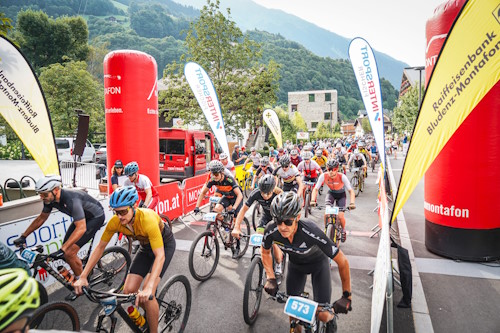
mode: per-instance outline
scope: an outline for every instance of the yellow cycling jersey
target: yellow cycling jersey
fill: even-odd
[[[136,208],[135,218],[132,227],[133,231],[121,224],[118,216],[114,215],[109,221],[101,238],[102,241],[109,242],[115,233],[123,233],[123,234],[139,241],[143,245],[150,243],[152,250],[164,247],[162,233],[164,227],[164,223],[156,212],[150,209],[144,208]]]
[[[325,156],[317,157],[316,155],[311,159],[314,161],[322,168],[326,167],[327,159]]]

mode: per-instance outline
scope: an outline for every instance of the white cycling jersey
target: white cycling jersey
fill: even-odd
[[[299,171],[294,165],[290,165],[290,166],[286,171],[281,167],[277,168],[274,172],[273,174],[281,178],[282,178],[284,183],[290,183],[295,182],[295,178],[301,175]]]
[[[260,166],[260,160],[262,157],[260,153],[256,153],[255,155],[251,154],[247,156],[249,157],[246,157],[251,160],[255,169]]]

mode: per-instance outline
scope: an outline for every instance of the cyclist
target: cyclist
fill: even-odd
[[[281,158],[282,157],[286,155],[286,154],[283,147],[279,147],[278,149],[278,153],[276,157],[276,160],[279,162]]]
[[[26,270],[19,268],[0,269],[0,332],[12,333],[16,332],[24,333],[28,331],[28,322],[32,314],[40,305],[40,294],[37,281],[33,278],[29,276]]]
[[[270,162],[269,157],[265,156],[263,157],[262,157],[260,161],[260,165],[257,169],[253,178],[251,186],[251,189],[255,189],[256,185],[261,178],[265,175],[268,174],[272,175],[274,171],[274,169],[270,166]]]
[[[246,169],[246,167],[247,163],[251,161],[253,163],[252,166],[252,171],[255,171],[260,165],[260,159],[262,158],[261,154],[257,152],[255,147],[253,147],[249,150],[252,152],[248,156],[244,163],[243,168],[244,172]]]
[[[312,156],[311,152],[305,151],[307,152],[303,152],[303,160],[299,165],[297,168],[302,175],[303,173],[304,181],[309,181],[316,182],[318,175],[322,173],[321,167],[314,161],[311,160]]]
[[[290,159],[292,164],[297,167],[298,166],[301,161],[302,163],[302,158],[303,157],[299,156],[298,151],[297,149],[292,149],[290,153]]]
[[[200,206],[207,192],[214,186],[216,187],[216,195],[223,196],[214,209],[215,212],[220,213],[225,209],[227,209],[228,213],[237,216],[242,206],[243,196],[242,192],[236,181],[224,167],[221,162],[217,160],[214,160],[209,163],[209,174],[206,182],[202,188],[199,195],[194,212],[196,214],[200,212]],[[239,253],[239,242],[237,242],[236,248],[232,248],[233,259],[236,259]]]
[[[19,238],[14,240],[14,244],[19,247],[26,244],[26,238],[33,232],[42,226],[49,217],[53,208],[57,209],[61,212],[70,216],[74,219],[67,231],[60,248],[55,252],[49,255],[54,259],[64,259],[70,266],[77,279],[82,274],[82,263],[77,254],[82,246],[88,242],[104,224],[105,218],[103,207],[96,199],[84,192],[79,190],[70,190],[61,188],[62,185],[61,176],[49,175],[43,177],[36,182],[35,189],[43,201],[43,205],[42,212],[32,222]]]
[[[219,158],[222,163],[227,170],[229,170],[233,177],[235,177],[236,172],[234,163],[228,159],[228,157],[226,153],[221,153],[219,156]]]
[[[287,155],[285,155],[280,158],[279,162],[280,166],[274,171],[273,175],[282,179],[283,181],[283,186],[282,190],[286,192],[293,191],[301,195],[303,192],[304,186],[301,178],[300,173],[297,168],[293,165],[291,163],[290,157]]]
[[[134,161],[129,163],[125,167],[125,175],[129,178],[124,181],[124,186],[135,186],[136,189],[140,198],[143,202],[142,207],[153,209],[155,208],[159,201],[159,195],[157,191],[152,184],[149,178],[145,175],[138,173],[139,169],[138,163]]]
[[[124,173],[124,168],[123,164],[121,160],[116,160],[113,167],[112,168],[112,174],[111,179],[112,189],[113,191],[117,189],[119,187],[123,186],[126,179],[127,178]]]
[[[246,213],[256,200],[262,207],[263,213],[258,225],[256,232],[260,234],[264,233],[265,226],[272,220],[270,213],[270,207],[272,200],[283,191],[276,186],[276,180],[274,176],[266,174],[259,180],[258,189],[255,189],[250,195],[236,219],[234,227],[232,231],[232,236],[239,239],[241,234],[241,230],[240,226]],[[275,265],[274,270],[279,280],[282,273],[282,268],[281,264],[283,255],[277,246],[274,246]]]
[[[346,175],[338,172],[339,164],[337,160],[332,159],[327,162],[327,172],[319,176],[317,183],[313,190],[311,198],[311,206],[315,206],[319,189],[325,182],[329,189],[329,190],[325,199],[325,204],[329,206],[334,206],[336,204],[339,208],[339,219],[343,229],[341,239],[344,243],[346,239],[345,225],[346,223],[344,213],[346,206],[346,192],[348,191],[350,195],[350,200],[349,209],[355,209],[355,193]],[[325,228],[326,226],[326,216],[325,218]]]
[[[312,221],[299,218],[302,205],[300,197],[292,192],[285,192],[280,194],[272,201],[270,211],[274,221],[266,226],[261,248],[262,260],[266,272],[267,280],[264,287],[267,292],[274,296],[278,290],[278,286],[272,264],[271,247],[274,243],[289,256],[288,272],[286,278],[286,291],[288,295],[298,296],[303,292],[307,276],[311,275],[313,289],[314,301],[321,303],[330,303],[331,289],[331,282],[329,258],[333,259],[338,266],[343,292],[342,297],[333,304],[335,313],[347,313],[351,308],[351,288],[349,263],[346,257],[322,231]],[[329,322],[334,318],[334,314],[328,311],[318,313],[318,319],[324,322]]]
[[[370,153],[372,158],[375,162],[376,164],[378,161],[378,149],[375,141],[372,141],[368,149]]]
[[[336,144],[336,148],[334,152],[333,153],[333,157],[337,159],[339,161],[339,165],[342,166],[343,173],[347,172],[345,167],[347,164],[347,152],[340,142]]]
[[[315,156],[312,157],[312,161],[316,162],[322,170],[323,172],[326,168],[327,158],[323,153],[321,149],[317,149],[315,153]]]
[[[354,163],[354,166],[360,168],[362,168],[364,174],[366,174],[367,166],[366,160],[363,154],[360,153],[358,149],[355,149],[353,153],[351,155],[347,164],[350,169],[351,163],[355,162]]]
[[[150,295],[155,295],[157,287],[175,252],[176,244],[173,234],[168,225],[164,223],[156,212],[147,208],[138,208],[136,203],[139,198],[137,190],[134,186],[126,186],[118,189],[111,194],[109,203],[115,215],[109,221],[99,243],[92,253],[79,280],[74,285],[76,293],[80,295],[83,287],[88,286],[88,276],[101,257],[107,245],[115,233],[122,233],[140,242],[140,248],[133,260],[123,288],[123,294],[137,293],[136,306],[141,305],[146,311],[147,323],[157,323],[159,316],[159,306],[155,297],[149,300]],[[149,332],[157,333],[158,325],[154,324],[149,326]]]

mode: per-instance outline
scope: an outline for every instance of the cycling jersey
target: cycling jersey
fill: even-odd
[[[130,179],[126,179],[123,186],[127,186],[134,185],[138,193],[139,197],[142,201],[145,201],[147,195],[146,190],[151,188],[152,195],[152,199],[147,208],[155,209],[154,208],[157,204],[159,200],[159,195],[156,189],[152,185],[152,183],[149,178],[145,175],[141,174],[137,174],[137,177],[133,183]]]
[[[306,165],[306,161],[302,161],[297,168],[300,172],[304,172],[305,176],[312,179],[317,178],[319,173],[320,173],[321,168],[320,167],[316,162],[311,160],[308,164],[309,165]]]
[[[262,244],[263,248],[269,250],[273,243],[289,255],[290,262],[299,265],[314,263],[323,260],[326,256],[332,259],[336,256],[339,250],[335,245],[315,223],[309,220],[303,219],[298,220],[298,226],[295,234],[294,234],[292,244],[288,239],[283,237],[279,232],[277,227],[276,222],[269,223],[266,227]]]
[[[212,176],[210,172],[209,174],[206,183],[207,188],[209,189],[213,186],[217,187],[216,188],[216,192],[221,194],[230,199],[237,197],[233,189],[239,187],[237,183],[234,178],[230,175],[224,171],[223,178],[219,181],[212,180]]]
[[[282,192],[279,188],[275,187],[273,193],[269,199],[267,200],[264,199],[259,189],[253,190],[250,195],[245,204],[247,207],[251,207],[255,201],[259,202],[263,210],[263,213],[258,227],[264,227],[268,222],[272,220],[272,217],[270,213],[270,207],[273,200],[278,194]]]
[[[331,177],[329,173],[324,173],[320,175],[316,184],[315,188],[319,190],[325,182],[331,192],[336,194],[340,194],[353,189],[346,175],[338,172],[335,176]]]
[[[230,171],[234,178],[235,174],[235,166],[233,162],[228,160],[226,164],[224,166],[226,169]]]
[[[61,189],[60,194],[59,202],[54,201],[48,204],[44,204],[42,211],[44,213],[50,213],[54,207],[59,210],[59,211],[72,217],[74,221],[78,221],[84,219],[88,221],[94,218],[104,217],[104,210],[101,204],[94,198],[85,192],[78,190]]]
[[[326,167],[327,159],[328,158],[323,155],[320,157],[315,156],[311,159],[315,162],[322,168],[324,168]]]
[[[261,173],[263,175],[268,174],[273,174],[274,170],[271,166],[268,166],[264,172],[264,169],[262,167],[261,165],[257,170],[255,174],[259,179]]]
[[[293,156],[290,156],[290,160],[293,165],[298,166],[301,161],[302,163],[302,159],[301,156],[297,155],[295,159]]]
[[[109,242],[115,233],[121,233],[139,241],[143,245],[147,245],[149,244],[152,250],[165,247],[163,242],[164,236],[162,233],[166,233],[165,238],[169,240],[173,235],[169,227],[164,223],[156,212],[150,209],[144,208],[136,208],[135,213],[134,220],[131,226],[132,230],[120,223],[120,219],[115,215],[110,219],[101,238],[102,241]],[[163,229],[167,227],[167,231]]]
[[[296,177],[300,176],[300,172],[299,171],[294,165],[290,165],[290,166],[285,172],[281,166],[276,169],[272,174],[281,178],[285,184],[289,183],[290,184],[296,184]]]
[[[349,165],[354,161],[356,167],[361,167],[364,165],[366,165],[366,160],[363,154],[360,153],[356,154],[353,153],[349,159],[348,165]]]
[[[251,154],[247,156],[247,160],[250,159],[252,161],[254,169],[257,169],[260,165],[260,160],[262,157],[260,153],[256,153],[255,155],[251,153]]]

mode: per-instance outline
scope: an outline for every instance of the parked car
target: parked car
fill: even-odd
[[[104,143],[105,144],[101,144],[96,152],[96,163],[98,163],[106,165],[107,163],[107,153],[106,144]]]
[[[67,137],[56,138],[56,145],[59,161],[60,162],[69,162],[74,161],[73,150],[74,148],[75,138]],[[76,161],[83,162],[88,162],[92,163],[96,161],[96,153],[95,149],[90,141],[86,139],[86,145],[83,154]]]

